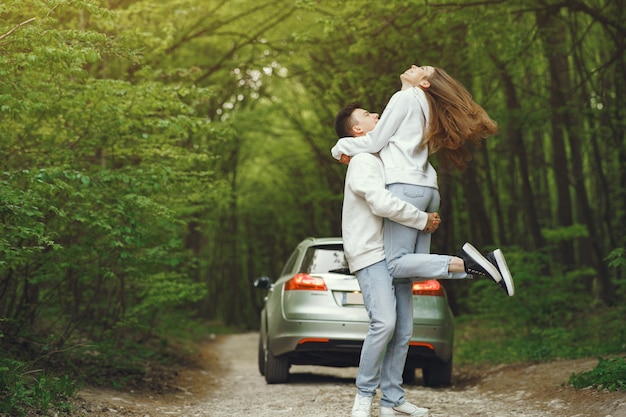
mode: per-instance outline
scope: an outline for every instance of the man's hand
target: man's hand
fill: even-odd
[[[435,213],[428,213],[428,220],[426,226],[423,231],[425,232],[423,233],[432,233],[437,230],[441,222],[441,219],[438,213],[434,212]]]
[[[348,164],[349,164],[351,157],[347,155],[343,154],[342,154],[339,160],[339,162],[347,165]]]

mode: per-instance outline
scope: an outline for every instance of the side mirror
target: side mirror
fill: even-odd
[[[256,279],[253,284],[255,288],[260,289],[270,289],[272,285],[272,281],[269,277],[265,276]]]

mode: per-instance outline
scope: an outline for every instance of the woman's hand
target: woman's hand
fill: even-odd
[[[441,222],[441,219],[438,213],[434,212],[435,213],[428,213],[428,220],[426,226],[423,231],[426,233],[432,233],[437,230]]]

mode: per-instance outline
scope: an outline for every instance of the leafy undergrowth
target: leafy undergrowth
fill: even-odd
[[[621,390],[626,391],[626,358],[610,358],[609,359],[599,358],[599,364],[591,371],[572,374],[568,382],[573,386],[578,389],[594,386],[601,390],[616,391]]]
[[[54,371],[44,371],[40,369],[28,370],[28,364],[4,358],[0,358],[0,415],[7,416],[23,416],[31,410],[46,412],[51,409],[61,412],[65,412],[71,410],[70,399],[81,389],[81,384],[66,375],[59,377],[54,375]]]
[[[84,385],[155,392],[166,392],[171,388],[170,383],[175,377],[177,368],[185,366],[185,349],[178,349],[173,345],[165,348],[147,343],[132,349],[128,346],[114,355],[107,351],[102,355],[102,346],[92,344],[89,350],[79,349],[61,354],[32,359],[23,358],[19,360],[5,357],[0,358],[0,416],[19,416],[46,415],[51,412],[63,414],[71,411],[71,399]],[[3,348],[11,348],[4,343]]]
[[[36,416],[54,414],[65,415],[71,413],[72,397],[85,386],[108,388],[163,394],[175,391],[174,382],[180,370],[192,366],[194,348],[204,339],[212,337],[216,332],[229,333],[235,330],[206,324],[197,326],[186,333],[179,328],[180,334],[175,334],[167,339],[156,335],[134,343],[128,342],[115,344],[110,341],[78,345],[62,351],[53,351],[45,344],[12,341],[0,339],[0,407],[0,417]]]
[[[598,309],[592,314],[573,318],[570,323],[563,321],[561,326],[555,326],[547,328],[534,328],[526,326],[517,326],[503,322],[501,318],[490,316],[465,316],[457,319],[455,325],[455,363],[459,365],[470,364],[542,363],[560,359],[573,359],[589,357],[599,357],[599,363],[593,371],[577,374],[573,374],[569,380],[562,382],[579,389],[595,386],[599,389],[614,390],[626,390],[626,360],[623,356],[626,352],[626,330],[623,325],[624,307]]]
[[[603,359],[595,370],[587,374],[573,377],[569,382],[577,388],[593,386],[623,390],[625,377],[623,361],[606,359],[612,357],[623,357],[626,353],[626,330],[623,319],[626,315],[626,306],[619,302],[602,302],[598,294],[596,273],[588,268],[570,269],[551,268],[548,273],[544,267],[549,258],[547,254],[539,252],[528,253],[511,249],[507,253],[507,262],[515,276],[516,293],[514,297],[502,297],[501,289],[486,280],[476,280],[469,285],[465,284],[462,305],[473,314],[461,315],[455,319],[455,332],[454,361],[456,365],[471,364],[535,364],[562,359],[597,358]],[[626,295],[626,280],[614,280],[614,294],[616,300],[622,300]],[[611,261],[611,267],[623,267],[622,252],[616,252]]]

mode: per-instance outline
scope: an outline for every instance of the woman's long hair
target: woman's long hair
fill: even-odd
[[[471,154],[465,143],[469,142],[474,145],[478,145],[489,136],[495,134],[498,130],[496,122],[492,120],[484,109],[474,101],[471,95],[464,86],[446,73],[443,69],[435,68],[433,74],[427,78],[430,83],[430,88],[424,89],[430,108],[430,116],[429,125],[425,137],[424,146],[428,146],[430,153],[439,152],[440,158],[444,165],[451,164],[461,169],[465,168],[468,161],[472,159]]]

